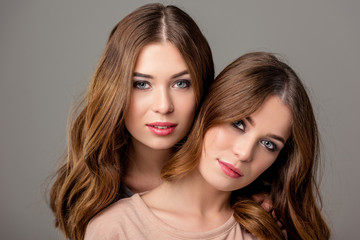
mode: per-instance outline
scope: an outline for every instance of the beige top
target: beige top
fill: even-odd
[[[250,234],[244,231],[236,221],[233,216],[221,226],[206,232],[188,232],[177,229],[165,223],[152,212],[143,201],[139,194],[135,194],[130,198],[125,198],[118,201],[106,208],[91,220],[87,227],[85,235],[85,240],[107,240],[130,239],[167,240],[196,239],[226,240],[235,239],[240,240],[257,239]]]

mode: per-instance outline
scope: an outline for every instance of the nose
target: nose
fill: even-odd
[[[254,141],[253,141],[249,139],[242,139],[234,142],[233,151],[234,154],[237,159],[244,162],[250,162],[253,158],[254,151],[255,145]]]
[[[165,87],[161,87],[156,91],[155,90],[154,94],[152,106],[152,110],[155,112],[162,114],[166,114],[170,113],[174,111],[174,107],[171,95],[169,91],[171,91]]]

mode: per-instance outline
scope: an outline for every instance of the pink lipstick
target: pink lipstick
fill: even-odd
[[[175,129],[177,125],[177,124],[169,122],[156,122],[152,123],[149,123],[145,125],[150,129],[150,131],[159,136],[165,136],[171,134]]]
[[[240,170],[233,165],[229,163],[223,162],[219,160],[218,161],[218,162],[223,172],[227,175],[232,178],[239,178],[243,176],[243,175]]]

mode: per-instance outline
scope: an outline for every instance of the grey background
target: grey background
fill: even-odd
[[[54,172],[58,159],[65,148],[67,116],[72,103],[84,92],[112,28],[124,16],[148,1],[40,0],[1,0],[0,5],[0,193],[0,239],[62,239],[61,235],[53,226],[53,218],[44,198],[47,177]],[[217,1],[213,0],[179,1],[161,1],[177,5],[191,15],[199,25],[212,47],[217,73],[234,59],[245,52],[264,50],[282,54],[298,73],[309,89],[322,135],[323,163],[321,190],[323,198],[324,213],[332,230],[332,239],[349,239],[358,236],[357,220],[360,212],[358,204],[360,199],[358,174],[360,163],[358,155],[360,130],[359,123],[360,83],[359,79],[360,61],[360,1],[305,0],[299,1],[274,0],[270,1],[249,0],[245,1]]]

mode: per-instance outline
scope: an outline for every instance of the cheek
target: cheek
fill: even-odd
[[[255,165],[256,173],[257,171],[257,177],[267,170],[275,161],[277,159],[272,156],[263,157],[257,162],[259,163]]]
[[[185,120],[189,121],[189,124],[192,124],[193,120],[194,120],[196,107],[195,99],[194,94],[189,94],[185,96],[176,96],[174,100],[175,104],[176,104],[175,109]]]
[[[147,105],[148,101],[146,101],[146,97],[141,97],[137,95],[139,94],[133,93],[132,94],[129,105],[128,112],[126,118],[133,118],[137,116],[143,111],[145,110]]]
[[[234,141],[231,134],[229,134],[225,127],[221,126],[216,126],[207,130],[204,137],[204,145],[205,151],[203,148],[203,152],[207,153],[213,156],[218,156],[224,153],[224,152],[228,152],[231,148],[232,144]]]
[[[210,129],[212,134],[211,135],[210,141],[209,142],[213,145],[208,149],[213,149],[217,151],[217,152],[224,151],[231,151],[233,148],[234,143],[237,139],[238,135],[236,134],[232,134],[231,128],[229,132],[229,126],[226,124],[220,126],[214,127]]]
[[[141,122],[142,111],[141,109],[143,108],[142,101],[135,97],[136,96],[131,96],[131,97],[127,113],[125,117],[125,125],[129,132],[133,135],[132,132],[137,129],[137,125]]]
[[[216,173],[216,169],[214,166],[214,156],[217,156],[209,149],[209,145],[203,145],[201,156],[198,163],[198,169],[203,178],[207,181],[211,181]]]

